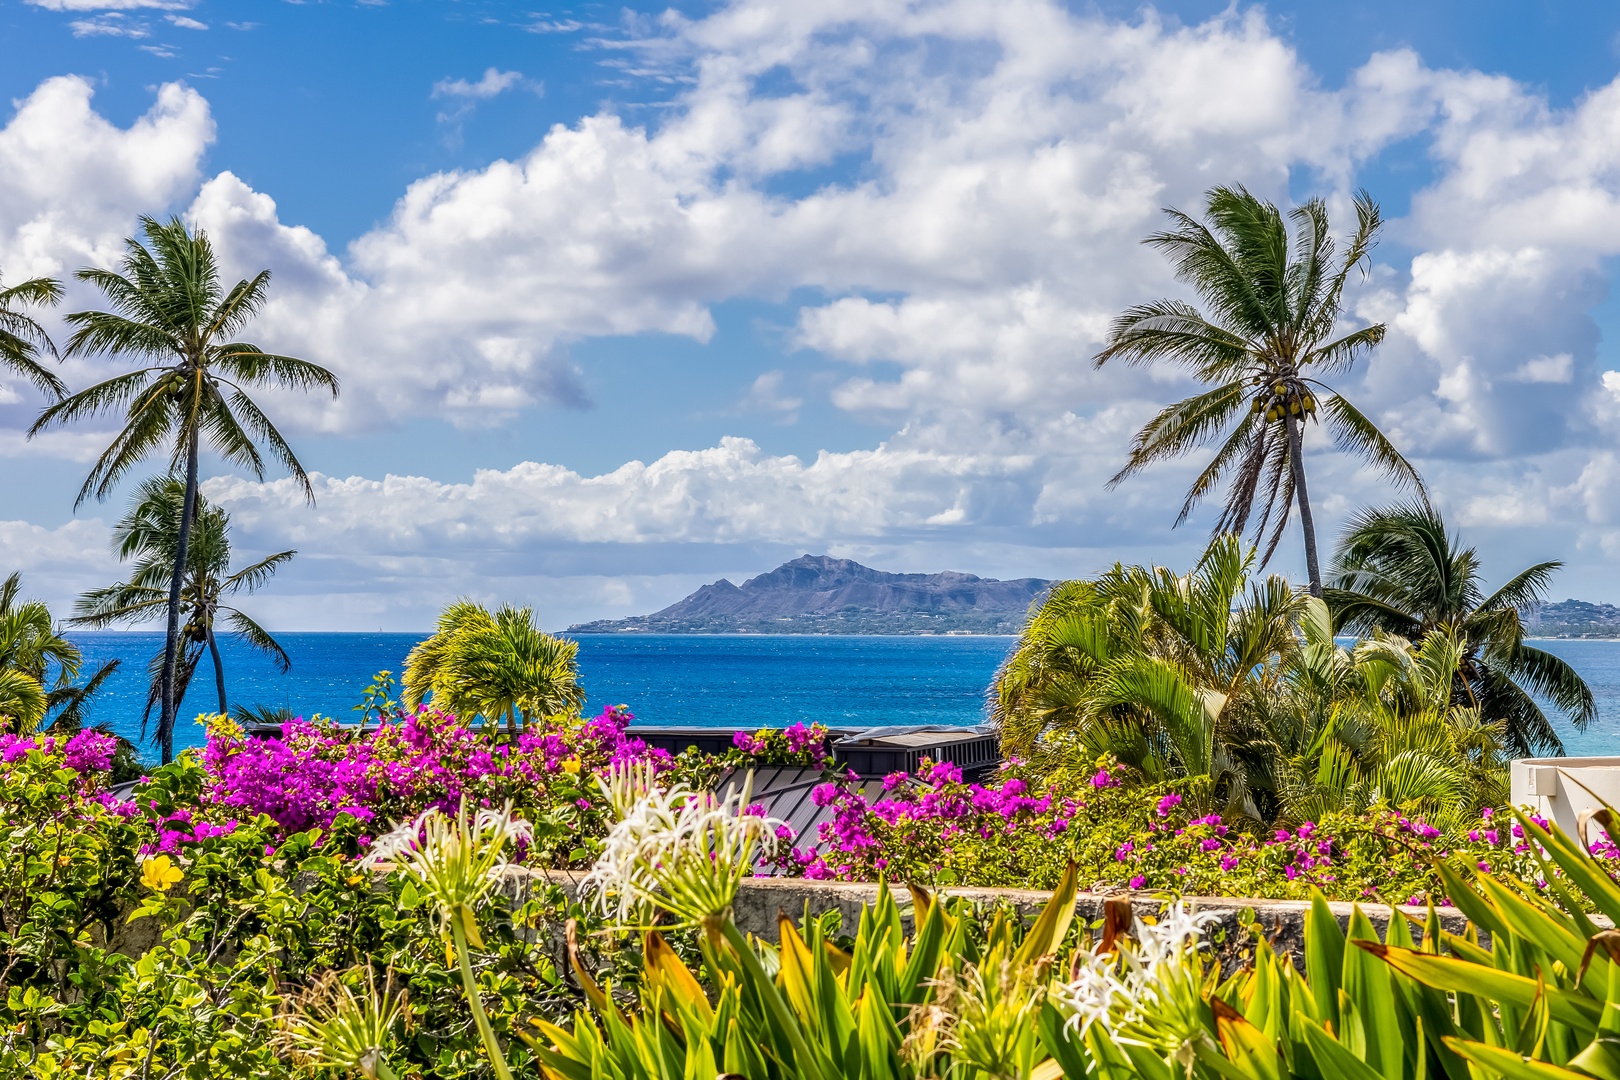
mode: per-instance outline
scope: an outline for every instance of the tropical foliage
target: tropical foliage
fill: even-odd
[[[1383,806],[1438,818],[1467,816],[1506,797],[1502,728],[1451,697],[1451,674],[1462,661],[1464,643],[1453,635],[1434,635],[1418,646],[1383,632],[1350,648],[1337,643],[1324,602],[1297,592],[1280,576],[1252,580],[1253,555],[1229,535],[1217,538],[1191,573],[1120,565],[1095,580],[1061,583],[1041,602],[991,690],[991,712],[1001,728],[1004,754],[1025,760],[1046,780],[1077,785],[1100,756],[1118,759],[1137,783],[1186,778],[1202,781],[1220,811],[1262,820],[1305,819],[1333,810]]]
[[[47,684],[52,683],[64,684],[77,675],[81,661],[79,650],[59,635],[48,607],[42,601],[21,599],[21,575],[13,572],[0,586],[0,717],[5,727],[15,732],[25,733],[35,731],[44,720],[48,706]]]
[[[1534,817],[1487,815],[1467,839],[1399,815],[1302,823],[1265,843],[1197,807],[1198,784],[1156,791],[1123,783],[1124,769],[1104,761],[1079,800],[1034,794],[1015,775],[981,788],[935,770],[887,785],[890,804],[860,811],[869,837],[836,856],[918,880],[932,858],[1051,886],[1054,898],[1031,922],[909,887],[910,929],[886,886],[849,927],[826,915],[777,920],[773,943],[740,931],[734,917],[743,880],[792,841],[739,790],[720,799],[685,784],[684,764],[635,746],[618,714],[527,733],[514,747],[497,728],[425,712],[386,715],[367,735],[325,724],[291,725],[279,740],[246,739],[218,718],[207,750],[158,769],[126,800],[106,789],[114,740],[91,730],[69,738],[0,736],[0,1073],[110,1076],[283,1077],[331,1066],[374,1076],[702,1076],[851,1077],[1215,1077],[1602,1077],[1605,1009],[1620,1008],[1620,952],[1597,918],[1620,918],[1620,892],[1606,866],[1620,850],[1607,840],[1588,851]],[[1134,843],[1163,850],[1129,886],[1174,883],[1175,865],[1246,888],[1264,865],[1300,890],[1361,887],[1386,899],[1426,874],[1421,894],[1450,897],[1492,941],[1446,933],[1439,919],[1394,918],[1383,935],[1357,910],[1345,931],[1315,894],[1298,965],[1270,944],[1269,927],[1211,923],[1176,904],[1122,897],[1098,924],[1076,919],[1076,895],[1110,836],[1109,822],[1143,820],[1156,819]],[[589,866],[574,900],[522,867]]]
[[[1311,594],[1321,596],[1322,582],[1303,455],[1304,426],[1321,412],[1335,441],[1389,475],[1398,484],[1423,492],[1417,472],[1365,415],[1323,380],[1344,373],[1384,339],[1383,323],[1341,332],[1344,292],[1350,273],[1365,261],[1382,226],[1378,207],[1364,191],[1356,196],[1357,227],[1338,258],[1324,201],[1313,198],[1285,214],[1241,187],[1215,187],[1206,198],[1206,223],[1180,211],[1167,210],[1173,227],[1144,240],[1167,254],[1179,279],[1194,288],[1208,313],[1182,300],[1162,299],[1128,309],[1117,318],[1095,362],[1099,367],[1114,359],[1137,364],[1168,360],[1209,388],[1163,409],[1136,435],[1128,461],[1110,483],[1117,483],[1158,461],[1179,457],[1214,440],[1221,446],[1187,492],[1177,523],[1185,520],[1202,498],[1226,482],[1225,504],[1214,531],[1244,534],[1258,507],[1253,535],[1264,542],[1266,561],[1278,545],[1295,506],[1299,510]]]
[[[187,568],[181,584],[181,608],[184,619],[174,687],[176,700],[182,700],[205,652],[212,661],[219,713],[228,712],[224,667],[218,644],[218,633],[227,633],[267,656],[281,672],[289,671],[290,661],[276,639],[248,615],[225,601],[240,593],[251,593],[268,582],[277,569],[295,556],[292,550],[275,553],[232,572],[229,515],[198,493],[195,519],[186,554]],[[121,559],[133,563],[128,580],[83,594],[75,608],[72,624],[98,629],[120,625],[136,625],[163,617],[167,612],[170,581],[179,546],[180,525],[186,498],[186,485],[177,477],[154,477],[142,483],[113,531],[114,549]],[[146,717],[160,701],[164,650],[159,650],[148,666],[150,681]]]
[[[1596,717],[1596,703],[1590,688],[1567,661],[1524,642],[1520,610],[1545,599],[1551,577],[1562,564],[1556,561],[1541,562],[1518,573],[1488,596],[1483,590],[1480,559],[1473,548],[1463,548],[1437,513],[1424,505],[1362,511],[1349,523],[1333,558],[1333,586],[1326,595],[1339,633],[1392,633],[1417,642],[1439,634],[1454,640],[1459,656],[1450,685],[1453,702],[1473,709],[1486,721],[1500,725],[1512,755],[1563,754],[1563,743],[1536,698],[1551,702],[1577,731],[1583,729]]]
[[[80,490],[75,506],[92,496],[102,500],[142,461],[154,453],[166,453],[170,472],[184,475],[184,497],[169,587],[165,650],[159,681],[160,716],[155,736],[165,762],[172,760],[182,587],[197,507],[199,454],[204,444],[224,460],[262,479],[266,462],[260,446],[300,484],[312,502],[313,490],[301,464],[274,424],[253,399],[250,392],[271,387],[338,392],[338,380],[323,367],[237,339],[265,303],[270,279],[269,270],[225,288],[212,244],[200,230],[193,234],[178,217],[166,223],[142,218],[142,241],[127,239],[119,269],[90,268],[76,275],[102,292],[112,309],[76,312],[65,317],[74,328],[65,355],[129,357],[144,365],[70,395],[43,410],[29,434],[106,414],[121,413],[122,428],[95,463]]]
[[[737,886],[727,867],[753,853],[771,823],[755,819],[737,802],[719,802],[689,791],[641,789],[629,773],[603,783],[635,843],[628,858],[610,843],[584,884],[625,927],[623,897],[676,914],[674,923],[644,931],[635,1004],[600,984],[571,952],[571,967],[590,1004],[568,1025],[542,1019],[520,1036],[528,1048],[502,1046],[486,1024],[478,1025],[496,1076],[511,1077],[510,1052],[534,1057],[543,1074],[569,1079],[727,1075],[822,1080],[911,1080],[922,1077],[1280,1080],[1286,1076],[1392,1080],[1495,1077],[1568,1080],[1615,1075],[1620,1063],[1611,1035],[1620,1006],[1620,934],[1603,928],[1586,911],[1620,914],[1620,889],[1586,851],[1561,833],[1520,818],[1553,897],[1482,869],[1440,868],[1447,888],[1492,942],[1448,932],[1433,905],[1418,919],[1391,910],[1383,935],[1359,906],[1345,928],[1317,895],[1304,926],[1303,971],[1254,925],[1250,961],[1226,972],[1214,949],[1232,930],[1175,902],[1156,916],[1137,916],[1130,901],[1109,903],[1099,925],[1076,921],[1076,869],[1066,869],[1045,906],[1029,924],[910,888],[912,931],[907,934],[895,896],[884,886],[847,938],[830,919],[778,915],[776,945],[742,935],[734,919]],[[431,830],[402,837],[416,870],[443,908],[450,905],[477,836],[443,845]],[[700,970],[690,967],[670,939],[687,927],[696,931]],[[392,1059],[399,1035],[380,1030],[368,1049],[380,1062]],[[492,836],[482,866],[499,873],[501,836]],[[468,981],[467,1008],[480,1018],[479,994]]]
[[[402,691],[406,705],[413,708],[430,699],[441,710],[466,717],[481,716],[490,724],[505,720],[509,732],[515,735],[520,717],[525,729],[536,718],[558,716],[579,708],[584,696],[575,665],[578,643],[541,632],[530,609],[504,606],[492,612],[471,601],[458,601],[441,613],[435,634],[415,647],[407,657]]]

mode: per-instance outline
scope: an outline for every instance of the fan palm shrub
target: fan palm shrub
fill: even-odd
[[[1094,580],[1059,583],[1032,612],[1027,628],[992,684],[990,709],[1001,731],[1004,754],[1029,761],[1038,776],[1079,784],[1102,756],[1116,758],[1142,783],[1199,780],[1205,797],[1234,812],[1264,820],[1310,820],[1328,810],[1359,810],[1381,805],[1438,817],[1463,817],[1505,800],[1504,730],[1498,722],[1452,697],[1448,666],[1466,646],[1455,634],[1416,643],[1382,632],[1350,648],[1337,643],[1329,607],[1275,575],[1253,580],[1254,555],[1230,534],[1217,538],[1195,568],[1184,576],[1162,567],[1116,567]]]
[[[267,657],[283,673],[290,669],[290,659],[275,638],[245,612],[228,602],[234,595],[255,592],[297,553],[291,550],[275,553],[232,572],[229,513],[195,494],[195,519],[186,551],[186,569],[181,588],[181,609],[184,616],[179,657],[174,674],[175,700],[182,700],[205,653],[211,658],[220,714],[228,711],[223,660],[217,642],[221,629]],[[185,481],[172,476],[151,478],[141,484],[113,531],[114,548],[120,558],[133,563],[128,580],[85,593],[76,605],[72,624],[96,629],[149,622],[165,616],[168,606],[170,576],[179,549],[182,517],[187,498]],[[146,715],[160,702],[166,650],[156,653],[148,667],[151,680]]]
[[[1435,824],[1450,825],[1475,817],[1481,808],[1503,805],[1509,797],[1504,728],[1452,701],[1452,676],[1464,645],[1454,634],[1436,633],[1417,645],[1381,632],[1348,648],[1334,641],[1327,607],[1316,601],[1302,626],[1304,646],[1291,660],[1287,688],[1256,720],[1245,755],[1254,775],[1265,772],[1267,781],[1255,785],[1274,793],[1277,816],[1291,823],[1320,820],[1324,814],[1386,805]]]
[[[408,708],[416,708],[431,696],[435,708],[464,717],[483,716],[488,723],[506,722],[509,732],[515,734],[520,719],[526,727],[534,718],[566,714],[581,707],[584,697],[576,666],[577,643],[547,634],[537,627],[531,608],[504,606],[492,612],[471,601],[456,601],[440,615],[435,634],[412,649],[407,657],[403,681],[403,701]]]
[[[1094,581],[1067,582],[1057,586],[1032,614],[1027,628],[991,688],[991,710],[1002,734],[1003,752],[1051,769],[1112,755],[1150,781],[1179,777],[1205,778],[1221,787],[1229,800],[1240,806],[1249,799],[1245,775],[1233,749],[1243,713],[1276,693],[1287,661],[1298,648],[1298,627],[1307,600],[1278,575],[1250,582],[1254,556],[1231,534],[1218,536],[1193,570],[1181,576],[1166,568],[1117,565]]]
[[[1424,492],[1417,472],[1368,418],[1324,380],[1345,373],[1384,339],[1384,323],[1341,332],[1344,291],[1351,271],[1366,260],[1382,224],[1377,206],[1364,191],[1355,198],[1357,226],[1339,255],[1323,200],[1312,199],[1285,214],[1240,186],[1211,189],[1206,200],[1206,223],[1178,210],[1166,210],[1173,227],[1143,241],[1167,254],[1178,277],[1197,293],[1205,310],[1181,300],[1161,299],[1128,309],[1116,319],[1095,365],[1117,359],[1135,364],[1165,361],[1185,369],[1207,389],[1163,409],[1137,433],[1126,464],[1110,481],[1111,487],[1156,462],[1179,457],[1216,440],[1220,447],[1189,489],[1176,522],[1180,525],[1204,497],[1226,482],[1225,502],[1214,533],[1243,533],[1258,508],[1254,537],[1266,545],[1264,563],[1276,549],[1294,507],[1299,510],[1311,594],[1322,595],[1315,526],[1303,457],[1303,429],[1320,411],[1335,442],[1387,474],[1399,486]]]
[[[49,704],[46,686],[53,666],[63,684],[78,674],[82,659],[78,648],[59,635],[47,605],[43,601],[21,599],[21,574],[13,572],[0,586],[0,717],[13,732],[26,733],[38,729],[45,717]]]
[[[1361,634],[1381,631],[1418,642],[1437,632],[1453,636],[1462,648],[1451,681],[1453,704],[1476,710],[1484,721],[1503,724],[1507,746],[1515,757],[1563,753],[1563,742],[1536,698],[1550,702],[1576,730],[1583,730],[1596,716],[1596,702],[1588,685],[1570,665],[1551,653],[1525,643],[1520,610],[1542,600],[1560,561],[1541,562],[1521,571],[1489,595],[1484,592],[1479,555],[1452,536],[1440,514],[1425,505],[1365,510],[1347,526],[1333,557],[1333,586],[1326,595],[1338,632]]]
[[[75,681],[84,665],[81,650],[59,632],[49,608],[43,601],[21,599],[21,574],[14,572],[0,584],[0,730],[24,735],[44,727],[69,735],[84,727],[88,706],[121,664],[115,659],[103,663],[82,684]]]
[[[69,313],[66,321],[75,328],[65,354],[130,357],[143,365],[76,393],[44,409],[29,434],[110,413],[122,413],[122,427],[95,463],[77,495],[76,507],[90,496],[104,500],[138,463],[155,453],[167,454],[170,472],[182,473],[185,493],[169,586],[164,657],[159,675],[159,721],[155,735],[164,763],[172,760],[182,587],[196,514],[200,451],[205,447],[262,480],[266,453],[292,475],[313,503],[313,489],[301,463],[274,424],[253,399],[252,392],[264,388],[325,389],[337,396],[338,380],[329,370],[305,360],[270,352],[238,338],[266,302],[271,273],[265,270],[226,289],[213,247],[201,229],[193,233],[178,217],[166,223],[142,218],[142,241],[130,237],[118,269],[88,268],[76,275],[102,292],[112,309]]]

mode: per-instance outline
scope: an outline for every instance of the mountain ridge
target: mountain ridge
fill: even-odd
[[[1030,604],[1050,587],[1051,581],[1033,578],[998,580],[952,571],[929,574],[899,574],[876,570],[851,560],[806,554],[747,580],[740,587],[726,578],[703,586],[676,603],[652,614],[615,620],[598,620],[569,627],[567,633],[676,633],[933,634],[948,633],[1015,634],[1021,629]]]

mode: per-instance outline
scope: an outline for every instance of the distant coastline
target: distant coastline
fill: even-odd
[[[1551,640],[1620,640],[1620,606],[1604,603],[1594,603],[1572,599],[1531,605],[1521,609],[1520,613],[1527,638]]]

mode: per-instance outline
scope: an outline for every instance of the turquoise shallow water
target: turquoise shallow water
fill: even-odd
[[[581,635],[579,664],[591,711],[607,704],[628,704],[638,720],[650,724],[743,727],[819,722],[832,726],[870,726],[882,724],[973,724],[982,718],[984,692],[1014,639],[1002,637],[881,637],[634,635]],[[413,634],[286,633],[278,636],[294,665],[285,676],[256,654],[230,642],[222,642],[229,702],[291,708],[300,715],[322,714],[348,720],[374,672],[386,668],[400,674],[405,654],[421,637]],[[105,687],[90,716],[133,738],[139,735],[146,694],[145,665],[163,641],[158,633],[75,633],[89,666],[120,657],[124,666]],[[212,673],[205,659],[183,705],[176,745],[200,744],[201,732],[190,719],[217,706]]]
[[[819,722],[832,726],[979,722],[986,688],[1014,639],[1001,637],[876,637],[633,635],[586,635],[579,638],[581,676],[593,711],[605,704],[628,704],[639,720],[650,724],[743,727]],[[405,655],[421,635],[290,633],[279,635],[294,662],[292,672],[283,676],[260,657],[231,642],[224,643],[228,693],[233,704],[288,706],[303,716],[319,713],[348,720],[372,674],[384,667],[400,673]],[[145,697],[144,665],[163,640],[157,633],[73,633],[91,664],[122,657],[125,667],[107,685],[91,716],[132,737],[139,737]],[[1548,641],[1536,643],[1571,662],[1594,688],[1600,716],[1585,732],[1564,731],[1571,754],[1620,753],[1620,641]],[[199,744],[201,734],[189,718],[214,707],[213,677],[206,662],[184,705],[176,744]]]

